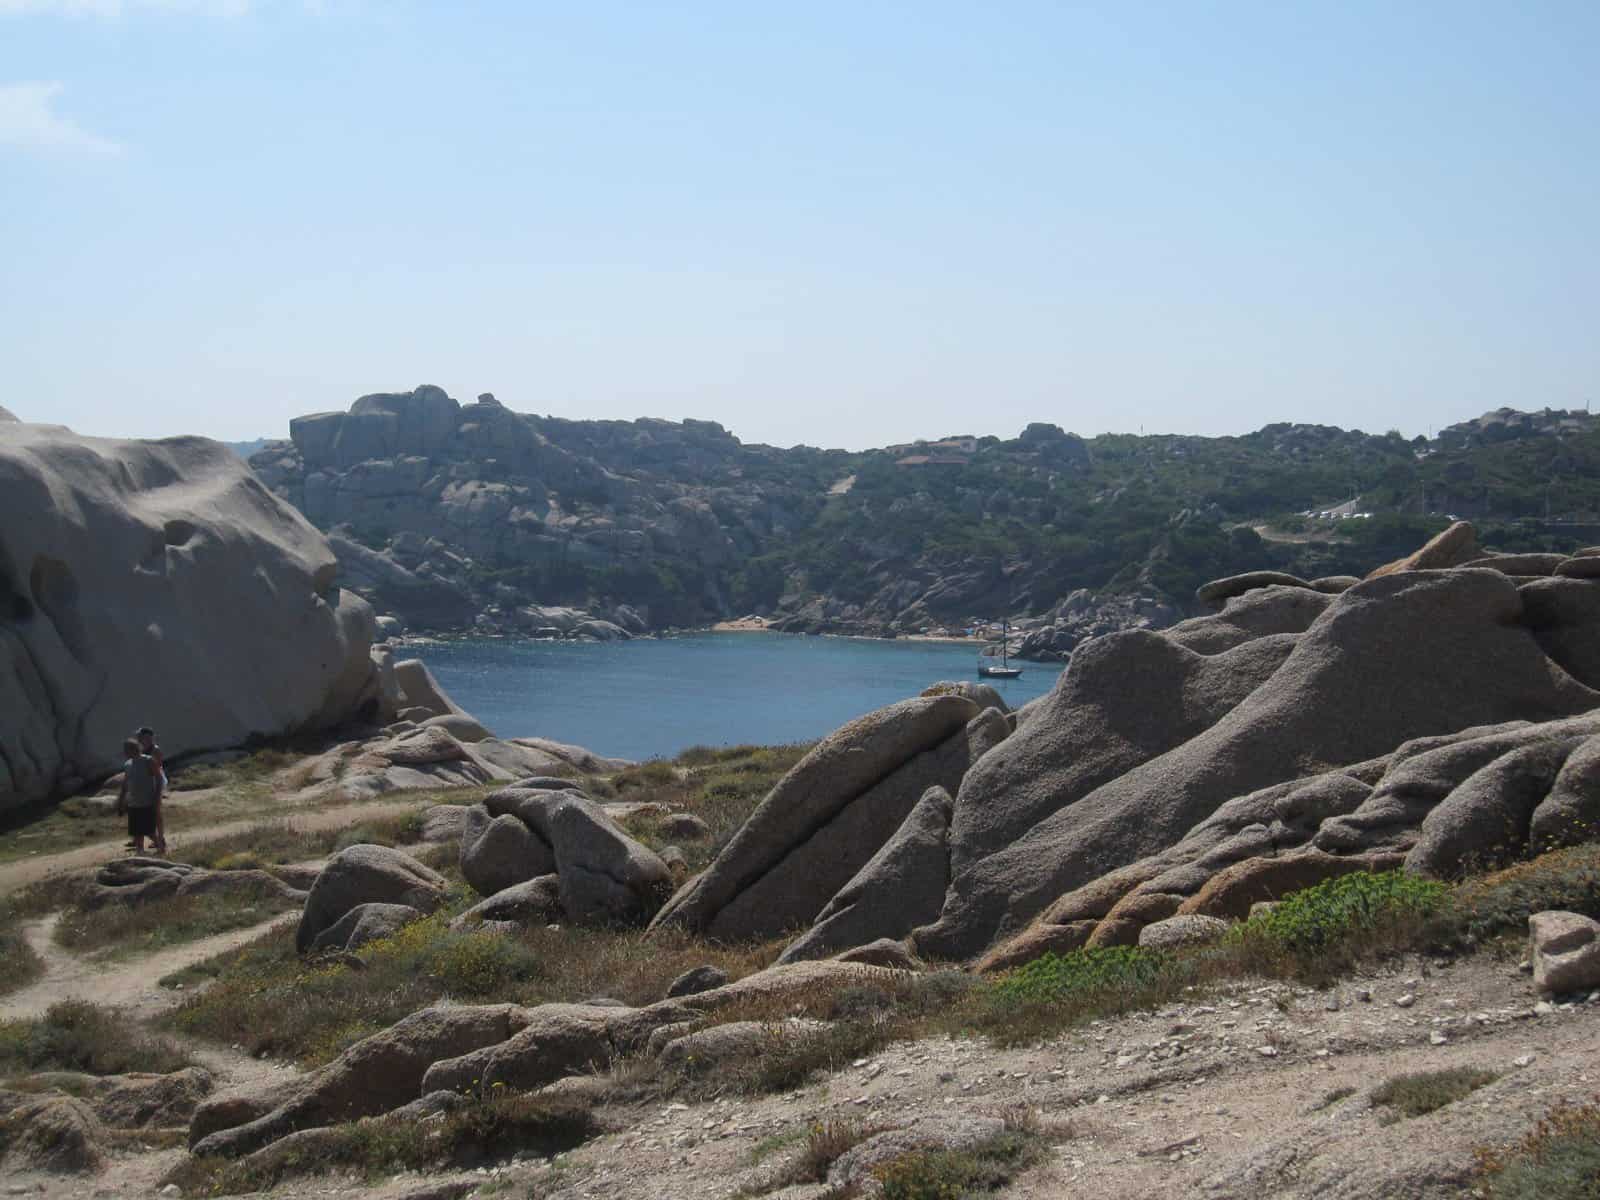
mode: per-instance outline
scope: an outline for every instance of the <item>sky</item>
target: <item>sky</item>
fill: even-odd
[[[113,436],[285,437],[291,416],[346,407],[359,395],[436,383],[466,402],[488,390],[514,410],[571,417],[713,419],[747,441],[856,448],[956,433],[1014,435],[1031,420],[1095,432],[1243,433],[1277,420],[1424,433],[1497,407],[1581,407],[1600,396],[1595,299],[1600,270],[1600,3],[1579,2],[1102,3],[575,3],[372,0],[0,0],[0,403],[22,418]]]

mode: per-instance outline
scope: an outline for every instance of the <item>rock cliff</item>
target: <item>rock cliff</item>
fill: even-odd
[[[366,601],[338,587],[338,563],[324,536],[273,494],[221,443],[193,437],[144,442],[81,437],[61,427],[4,421],[0,429],[0,657],[0,811],[48,798],[118,769],[121,740],[142,724],[155,727],[168,754],[240,744],[251,736],[332,726],[379,707],[379,683],[372,657],[373,613]]]

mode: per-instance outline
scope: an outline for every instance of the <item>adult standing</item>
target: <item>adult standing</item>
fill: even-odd
[[[164,824],[164,798],[168,789],[168,780],[164,768],[164,755],[156,742],[154,729],[147,726],[139,729],[136,734],[141,752],[150,759],[156,786],[154,839],[157,852],[165,853],[167,849]]]
[[[158,796],[157,774],[152,759],[141,752],[141,747],[136,739],[126,739],[123,744],[123,751],[126,757],[121,788],[118,799],[118,809],[126,812],[132,849],[137,853],[142,853],[145,847],[145,839],[158,837],[156,819]]]

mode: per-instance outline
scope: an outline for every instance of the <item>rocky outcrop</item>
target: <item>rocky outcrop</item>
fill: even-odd
[[[1171,747],[1118,767],[1093,787],[1064,789],[1066,802],[1010,843],[956,871],[940,920],[915,935],[919,951],[947,957],[971,957],[1002,935],[1016,933],[1055,899],[1180,843],[1188,832],[1238,797],[1260,803],[1266,789],[1387,755],[1402,741],[1518,720],[1547,721],[1600,706],[1600,695],[1578,682],[1547,657],[1524,622],[1522,600],[1513,581],[1493,570],[1397,571],[1338,594],[1284,658],[1237,703]],[[1075,745],[1070,759],[1045,747],[1064,736],[1063,712],[1045,709],[970,778],[957,798],[957,823],[969,796],[981,805],[997,764],[1033,749],[1036,771],[1070,772],[1086,755]],[[1372,832],[1392,819],[1371,796],[1347,816],[1322,824],[1312,841],[1321,850],[1347,853],[1395,846]],[[1079,666],[1076,658],[1057,690],[1064,692]],[[1388,792],[1384,804],[1405,806],[1403,793]],[[1226,653],[1246,652],[1267,639],[1256,639]],[[1339,821],[1347,825],[1348,844],[1338,845]],[[1102,639],[1085,650],[1115,651]],[[1126,688],[1122,672],[1107,675]]]
[[[810,929],[787,947],[779,960],[783,962],[823,958],[882,939],[901,939],[917,927],[937,919],[950,880],[948,836],[953,803],[947,790],[934,786],[927,791],[903,823],[851,880],[845,884],[816,916]]]
[[[423,913],[434,912],[444,901],[447,885],[442,876],[399,850],[361,843],[338,852],[322,870],[309,892],[296,935],[296,946],[302,953],[311,949],[319,937],[360,906],[371,904],[404,906]]]
[[[106,1130],[89,1105],[80,1099],[65,1095],[48,1095],[21,1103],[0,1117],[0,1162],[10,1173],[34,1170],[60,1174],[84,1174],[99,1171],[105,1163],[108,1148]]]
[[[0,508],[8,517],[0,531],[0,810],[61,795],[117,770],[122,737],[143,724],[155,726],[167,755],[239,745],[252,736],[330,727],[379,710],[378,685],[372,660],[373,612],[365,601],[338,586],[338,563],[326,540],[306,519],[268,491],[225,445],[197,437],[141,442],[80,437],[60,427],[8,422],[0,425]]]
[[[652,927],[672,925],[727,939],[768,936],[807,924],[896,831],[929,787],[955,791],[971,765],[1008,736],[1010,726],[996,709],[983,709],[961,695],[937,695],[900,702],[855,720],[821,741],[778,783],[709,868],[679,891],[657,916]]]
[[[558,881],[561,911],[571,920],[582,923],[640,923],[655,913],[671,889],[671,874],[666,862],[629,836],[599,807],[578,791],[520,786],[498,790],[468,812],[462,835],[460,861],[464,877],[481,894],[492,896],[539,877],[554,876]],[[574,787],[555,779],[565,789]]]

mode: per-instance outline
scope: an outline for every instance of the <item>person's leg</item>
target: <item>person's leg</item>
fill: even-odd
[[[154,845],[157,852],[166,853],[167,845],[164,828],[164,796],[157,799],[154,809]]]

